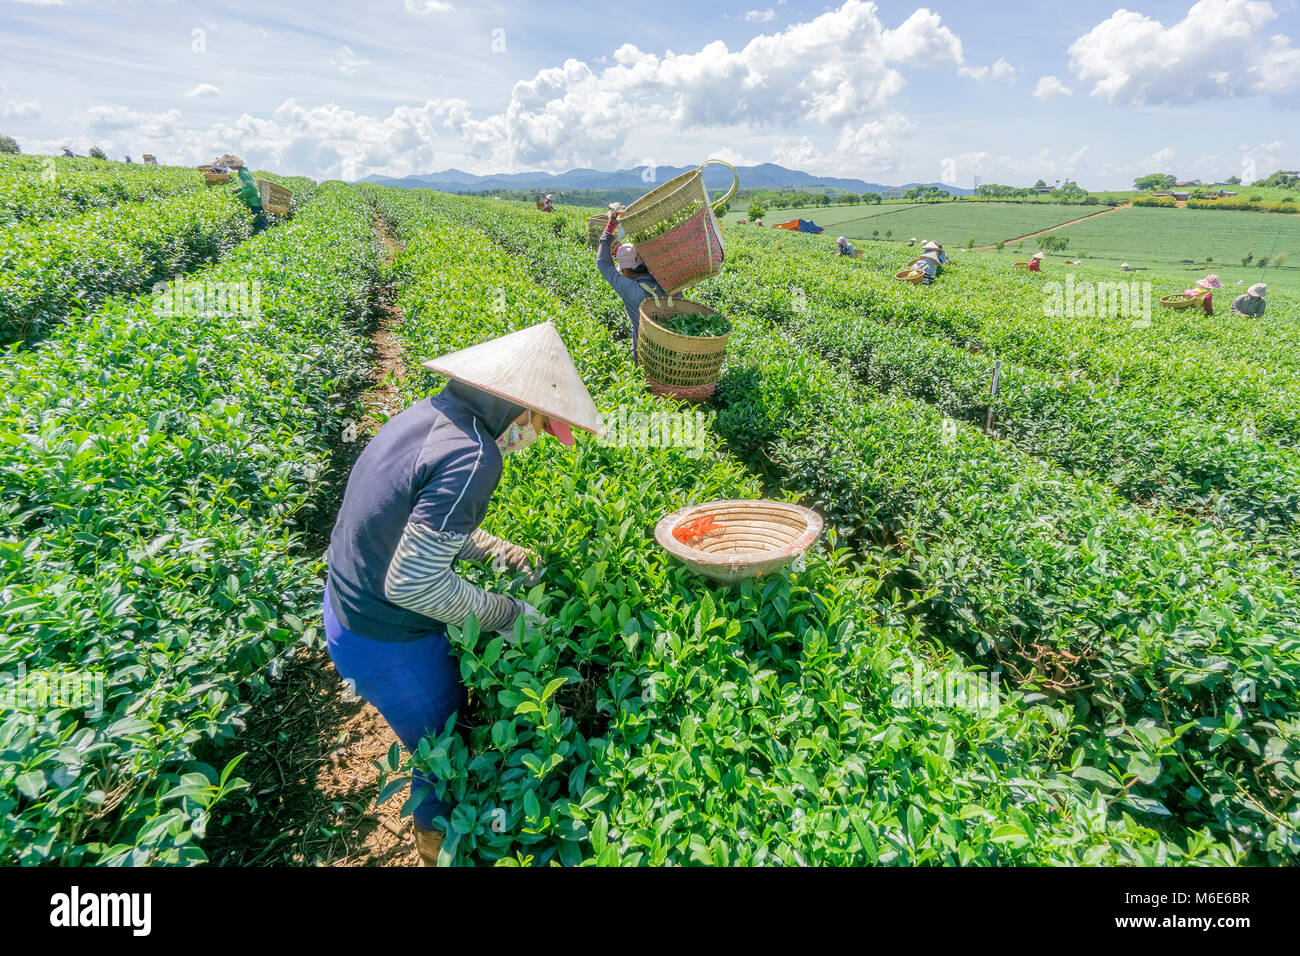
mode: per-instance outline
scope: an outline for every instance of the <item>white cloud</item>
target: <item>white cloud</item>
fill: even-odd
[[[763,10],[751,10],[744,13],[743,18],[746,22],[753,23],[765,23],[770,22],[775,19],[776,15],[775,9],[770,8]]]
[[[856,127],[847,127],[841,132],[834,149],[827,151],[820,150],[806,135],[795,142],[783,141],[774,148],[772,162],[818,175],[854,177],[867,170],[879,174],[899,171],[903,167],[901,150],[894,136],[910,128],[908,120],[900,114],[890,114],[881,119],[868,122]]]
[[[45,6],[64,5],[65,0],[11,0],[14,2],[30,5],[41,6]]]
[[[220,90],[214,85],[210,83],[200,83],[185,94],[185,97],[191,99],[210,99],[220,97]]]
[[[1140,160],[1139,165],[1145,168],[1163,167],[1173,163],[1176,154],[1173,147],[1167,146],[1152,153]]]
[[[27,101],[23,102],[11,101],[0,106],[0,118],[10,119],[15,118],[33,118],[40,115],[40,105],[35,101]]]
[[[441,13],[449,13],[454,9],[451,4],[440,0],[405,0],[405,9],[409,12],[418,14]]]
[[[1071,95],[1072,91],[1054,75],[1047,75],[1040,78],[1036,86],[1033,94],[1036,99],[1043,101],[1059,95]]]
[[[991,65],[976,67],[961,67],[958,72],[962,75],[967,76],[982,82],[987,79],[1015,84],[1017,69],[1004,58],[1000,58]]]
[[[160,113],[148,113],[136,111],[120,105],[94,107],[74,114],[74,120],[81,123],[85,129],[93,133],[128,133],[132,136],[154,140],[171,138],[177,134],[181,114],[179,110],[173,109]]]
[[[330,59],[331,64],[344,74],[349,75],[356,73],[361,67],[369,65],[369,61],[358,57],[349,46],[344,45],[340,47]]]
[[[1265,94],[1281,105],[1296,105],[1300,90],[1300,52],[1284,34],[1267,35],[1266,26],[1278,17],[1271,4],[1260,0],[1200,0],[1189,9],[1184,19],[1168,27],[1142,14],[1121,9],[1076,40],[1069,49],[1071,69],[1079,80],[1092,85],[1091,94],[1111,104],[1150,105],[1185,104],[1211,99]]]

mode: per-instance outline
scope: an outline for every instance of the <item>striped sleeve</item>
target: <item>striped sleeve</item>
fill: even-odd
[[[450,625],[461,626],[472,612],[483,630],[497,630],[511,624],[523,608],[523,603],[509,596],[494,594],[471,584],[454,573],[451,566],[467,542],[467,535],[436,531],[420,522],[408,522],[387,571],[384,587],[386,599],[403,608]]]

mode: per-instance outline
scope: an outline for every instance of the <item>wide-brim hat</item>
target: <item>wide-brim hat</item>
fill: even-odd
[[[1195,285],[1203,289],[1212,290],[1217,289],[1221,287],[1221,279],[1216,275],[1209,275],[1204,278],[1196,281]]]
[[[936,250],[940,248],[937,242],[931,240],[926,242],[923,246],[924,249],[931,249]]]
[[[839,236],[836,241],[837,244],[843,244],[847,242],[846,236]]]
[[[1044,253],[1039,252],[1032,255],[1030,259],[1044,259],[1045,257]]]
[[[1259,297],[1264,297],[1267,288],[1265,283],[1257,283],[1248,288],[1247,293],[1252,296]]]
[[[551,322],[544,322],[471,347],[423,362],[425,368],[542,414],[560,423],[603,436],[605,429],[600,415],[559,333]],[[567,444],[572,444],[572,434],[566,426],[550,432]]]

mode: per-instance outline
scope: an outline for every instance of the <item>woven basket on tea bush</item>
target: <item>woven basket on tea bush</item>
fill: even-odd
[[[637,353],[648,383],[652,390],[690,400],[698,400],[711,395],[718,379],[730,332],[718,336],[681,335],[665,328],[657,322],[674,315],[702,313],[720,315],[716,310],[702,304],[683,299],[662,299],[650,298],[643,301],[640,309]]]
[[[823,529],[823,518],[811,509],[787,503],[762,500],[721,500],[686,507],[661,518],[655,528],[655,540],[667,551],[694,571],[715,580],[727,583],[760,576],[782,568],[799,559],[816,540]]]
[[[1159,301],[1162,306],[1168,308],[1177,310],[1190,308],[1201,304],[1202,299],[1201,295],[1188,296],[1180,292],[1161,297]]]

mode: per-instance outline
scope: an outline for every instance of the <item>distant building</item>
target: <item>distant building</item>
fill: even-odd
[[[1048,187],[1034,187],[1036,193],[1041,194],[1048,194],[1052,191],[1052,187]]]
[[[1168,191],[1156,191],[1151,194],[1155,197],[1170,197],[1173,195]]]
[[[1219,198],[1225,198],[1234,196],[1238,195],[1236,191],[1232,191],[1220,189],[1217,194]]]
[[[1172,198],[1176,201],[1188,201],[1191,195],[1190,192],[1183,191],[1181,192],[1171,192]]]
[[[1174,188],[1183,188],[1200,186],[1202,183],[1198,180],[1194,180],[1190,181],[1179,181],[1174,183]]]

